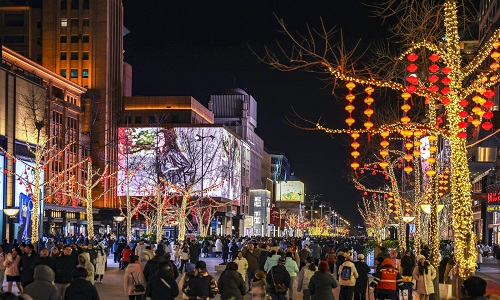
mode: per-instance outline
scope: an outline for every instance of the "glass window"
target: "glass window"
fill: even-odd
[[[135,124],[142,124],[142,116],[135,116]]]
[[[88,51],[84,51],[82,54],[82,59],[84,60],[88,60],[89,58],[89,53]]]
[[[88,78],[88,76],[89,70],[87,69],[83,69],[82,72],[82,78]]]
[[[67,52],[61,52],[60,55],[60,60],[66,60],[67,58]]]
[[[82,43],[89,43],[89,35],[83,35],[82,41],[84,42]]]
[[[130,116],[125,116],[125,124],[132,124],[132,117]]]
[[[71,9],[73,10],[77,10],[79,7],[79,0],[71,0]]]
[[[148,124],[155,124],[156,122],[156,117],[154,116],[148,116]]]
[[[72,35],[70,39],[71,43],[78,43],[78,35]]]
[[[4,36],[4,42],[7,44],[20,44],[24,43],[24,36]],[[23,54],[22,54],[19,52],[21,55],[25,55]]]
[[[91,1],[87,0],[83,0],[83,9],[89,9],[89,2]]]
[[[70,22],[71,26],[75,26],[75,27],[79,26],[79,20],[80,19],[72,18]]]
[[[71,54],[71,60],[78,60],[79,54],[78,56],[78,52],[72,51]]]
[[[66,78],[67,77],[67,73],[66,69],[60,69],[60,74],[61,76]]]
[[[65,35],[61,35],[60,38],[60,43],[67,43],[67,36]]]
[[[90,21],[87,17],[87,19],[83,19],[82,22],[82,26],[85,27],[89,27],[90,23]]]
[[[68,26],[68,22],[67,18],[61,18],[60,23],[61,23],[61,27],[66,27]]]
[[[61,0],[60,7],[61,10],[63,10],[67,9],[67,0]]]
[[[70,74],[70,78],[78,78],[78,70],[76,69],[71,69]]]
[[[22,13],[17,13],[15,14],[5,14],[4,17],[4,26],[19,27],[25,26],[24,25],[24,14]]]

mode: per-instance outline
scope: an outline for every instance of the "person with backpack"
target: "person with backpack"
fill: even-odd
[[[346,256],[344,263],[339,267],[338,273],[340,280],[340,287],[339,300],[352,300],[354,293],[354,287],[357,279],[359,275],[355,266],[352,260],[353,260],[351,256]]]
[[[144,294],[142,299],[146,299],[146,297],[150,297],[153,300],[174,300],[179,294],[179,290],[176,282],[169,270],[171,267],[171,262],[168,260],[163,260],[158,265],[158,271],[153,275],[148,283]]]
[[[230,299],[233,300],[243,300],[243,297],[246,293],[247,288],[246,287],[245,281],[242,277],[240,272],[237,271],[239,267],[237,263],[233,262],[229,262],[226,266],[225,271],[221,275],[217,283],[222,300]]]
[[[392,260],[389,258],[385,258],[380,264],[380,269],[375,272],[373,281],[370,284],[370,289],[375,289],[374,295],[375,299],[382,300],[388,299],[399,300],[398,287],[400,290],[403,286],[403,280],[401,275],[398,270],[392,264]]]
[[[142,295],[144,294],[144,289],[136,288],[139,285],[146,286],[146,280],[141,269],[139,262],[139,257],[134,255],[130,256],[130,262],[125,270],[124,279],[124,289],[125,293],[128,297],[129,300],[138,300],[142,299]]]
[[[187,296],[189,300],[207,300],[216,296],[218,292],[218,287],[216,282],[213,276],[209,275],[206,269],[206,263],[201,260],[196,263],[194,271],[187,274],[182,288],[183,293]]]
[[[164,250],[161,248],[157,248],[159,249],[155,250],[155,254],[152,259],[146,262],[143,271],[145,279],[149,282],[149,281],[156,272],[158,269],[159,263],[165,261],[164,254]],[[140,256],[139,259],[140,261]]]

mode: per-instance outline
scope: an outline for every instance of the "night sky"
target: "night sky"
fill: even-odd
[[[314,121],[321,116],[323,121],[345,129],[344,101],[331,96],[331,86],[327,86],[312,74],[297,71],[289,73],[277,71],[262,63],[252,54],[250,48],[262,54],[264,46],[273,46],[276,40],[288,41],[279,31],[280,27],[274,15],[284,19],[290,30],[304,32],[306,24],[318,29],[321,17],[329,28],[336,26],[343,29],[345,39],[350,43],[362,38],[365,46],[380,32],[379,20],[370,17],[370,10],[358,0],[343,1],[333,0],[290,0],[286,1],[264,0],[210,0],[144,1],[124,0],[125,26],[132,32],[125,37],[125,60],[133,66],[133,95],[190,95],[206,106],[212,94],[218,94],[234,86],[241,88],[254,97],[258,104],[258,127],[256,131],[269,150],[284,152],[289,160],[296,179],[305,182],[306,194],[322,193],[322,201],[332,203],[333,208],[354,224],[362,222],[355,205],[362,195],[348,181],[350,157],[349,143],[345,136],[332,137],[322,132],[308,132],[291,127],[284,120],[293,110]]]

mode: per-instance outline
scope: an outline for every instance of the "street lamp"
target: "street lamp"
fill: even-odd
[[[429,215],[431,214],[431,205],[429,204],[421,204],[421,208],[423,212]],[[443,204],[438,204],[437,207],[437,212],[439,213],[443,210],[444,206]]]
[[[120,224],[123,220],[124,222],[125,216],[113,216],[113,218],[117,223],[117,228],[116,239],[118,242],[119,238],[119,234]]]
[[[403,216],[403,220],[406,224],[405,228],[406,244],[406,250],[409,250],[409,223],[410,223],[416,218],[412,216]]]
[[[15,207],[12,207],[8,208],[4,208],[3,211],[5,215],[9,217],[9,242],[12,242],[14,238],[14,219],[17,214],[18,214],[19,210],[20,209]]]

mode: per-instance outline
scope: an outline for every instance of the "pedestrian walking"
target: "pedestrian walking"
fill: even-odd
[[[146,280],[141,269],[139,262],[139,258],[133,254],[130,258],[130,262],[125,270],[124,277],[124,289],[125,293],[128,297],[129,300],[141,300],[143,295],[145,291],[146,284]],[[140,284],[143,288],[138,287]]]
[[[30,296],[34,300],[61,300],[57,298],[57,289],[53,283],[55,279],[55,273],[51,267],[44,265],[40,265],[34,268],[34,282],[28,285],[24,289],[24,293]]]
[[[14,281],[20,293],[23,291],[21,283],[21,278],[19,270],[19,266],[21,258],[20,254],[21,250],[18,248],[13,248],[11,252],[7,256],[6,260],[4,262],[4,266],[6,267],[5,272],[6,277],[7,275],[7,292],[12,292],[12,285]]]
[[[334,277],[329,271],[329,264],[325,261],[321,261],[318,267],[318,271],[311,277],[308,287],[311,295],[311,300],[334,300],[334,296],[332,290],[338,286],[338,282]]]
[[[269,290],[272,300],[286,300],[286,294],[290,286],[290,276],[285,266],[286,260],[283,256],[278,259],[277,265],[272,266],[266,276],[266,280],[269,285]],[[271,253],[275,251],[272,249]]]
[[[78,267],[82,267],[86,269],[88,274],[86,278],[93,286],[94,282],[94,266],[90,261],[90,256],[88,252],[83,252],[78,256],[78,260],[79,262]]]
[[[95,277],[94,279],[96,283],[102,284],[102,282],[106,267],[106,263],[107,257],[101,245],[98,245],[96,249],[97,254],[96,263]]]
[[[179,270],[180,273],[185,272],[186,272],[186,265],[189,259],[189,253],[190,249],[187,243],[184,243],[181,248],[180,253],[181,254],[180,256],[181,262]],[[184,268],[184,272],[183,270]]]
[[[72,272],[77,264],[77,260],[74,255],[72,255],[73,250],[70,244],[63,247],[62,255],[58,256],[55,260],[55,265],[56,269],[55,276],[55,285],[58,292],[58,299],[64,298],[66,289],[70,285],[72,277]]]
[[[417,255],[417,265],[413,272],[413,277],[416,281],[416,289],[420,296],[420,300],[429,300],[429,295],[434,293],[434,286],[433,281],[437,274],[435,269],[426,258],[422,255]]]
[[[268,285],[266,279],[266,275],[264,271],[260,270],[259,270],[251,281],[251,290],[252,300],[267,300],[267,295]]]
[[[134,251],[131,249],[129,245],[126,245],[122,252],[121,253],[121,269],[125,269],[128,265],[130,262],[130,256],[133,255],[134,255]]]
[[[0,247],[0,292],[4,292],[3,288],[3,284],[5,277],[5,272],[6,266],[4,265],[7,255],[4,251],[3,253],[3,247]]]
[[[243,258],[243,254],[240,250],[237,254],[236,258],[234,260],[238,267],[237,270],[241,275],[244,281],[246,281],[246,275],[248,267],[248,262],[244,256]]]
[[[290,283],[288,291],[288,298],[293,300],[294,296],[294,289],[297,276],[297,275],[299,271],[298,265],[296,261],[293,256],[295,254],[291,252],[287,252],[285,256],[285,267],[288,272],[290,276]]]
[[[245,295],[247,290],[246,286],[245,281],[241,275],[238,264],[235,262],[229,262],[226,266],[226,268],[220,277],[217,283],[218,288],[221,295],[221,300],[243,300],[243,296]]]
[[[374,293],[375,299],[382,300],[388,299],[399,300],[398,289],[403,287],[403,281],[401,275],[397,269],[392,265],[392,261],[389,257],[385,257],[379,265],[378,270],[373,274],[374,278],[370,285],[370,289],[375,289]]]
[[[171,264],[169,260],[166,260],[159,263],[158,270],[153,276],[147,285],[145,293],[143,299],[149,297],[153,300],[174,300],[179,294],[179,290],[176,282],[169,270],[171,268]]]
[[[95,287],[92,283],[93,282],[88,280],[89,276],[87,269],[79,266],[72,271],[72,278],[71,284],[66,288],[64,296],[64,300],[100,300],[98,293]]]
[[[206,269],[206,263],[200,260],[196,263],[196,267],[194,271],[186,275],[182,289],[183,293],[187,295],[189,300],[205,300],[213,298],[217,295],[218,291],[217,284],[213,276],[209,275]]]
[[[357,257],[358,260],[354,263],[356,270],[358,274],[354,288],[354,300],[366,300],[366,292],[368,284],[368,275],[370,272],[370,268],[366,263],[364,260],[365,259],[364,254],[358,254]]]
[[[352,260],[353,260],[352,256],[346,256],[344,263],[339,267],[338,274],[340,283],[340,287],[339,300],[352,300],[354,293],[354,287],[357,279],[359,275],[355,266]]]
[[[259,263],[258,258],[260,254],[260,250],[256,249],[254,244],[253,243],[249,243],[246,247],[243,248],[243,256],[247,261],[248,265],[247,274],[246,273],[248,280],[248,289],[250,292],[251,286],[251,282],[255,276],[259,269]]]
[[[310,300],[311,296],[308,285],[309,285],[310,280],[316,271],[317,269],[315,264],[314,263],[314,258],[310,257],[306,257],[306,265],[300,270],[298,274],[298,278],[297,291],[303,293],[303,300]]]

